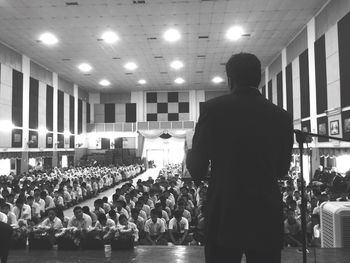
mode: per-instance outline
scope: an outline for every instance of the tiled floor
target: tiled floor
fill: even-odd
[[[10,252],[9,263],[20,263],[24,262],[29,263],[75,263],[80,262],[85,263],[96,263],[109,262],[128,263],[126,262],[141,263],[200,263],[204,262],[204,251],[203,247],[191,246],[186,247],[184,246],[153,247],[149,246],[139,246],[131,251],[112,251],[111,257],[106,257],[107,254],[103,251],[59,251],[55,250],[45,251],[14,250]],[[310,250],[310,254],[308,254],[308,262],[313,263],[350,263],[350,249],[317,249],[315,250]],[[295,263],[302,262],[302,255],[293,248],[283,249],[282,258],[282,263]],[[316,261],[313,259],[316,253]],[[244,258],[241,263],[245,263]]]

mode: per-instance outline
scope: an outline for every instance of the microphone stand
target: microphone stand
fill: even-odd
[[[296,136],[296,141],[298,142],[300,153],[300,170],[301,192],[301,213],[302,235],[302,245],[303,263],[307,263],[307,244],[306,221],[306,210],[305,189],[305,183],[303,175],[303,159],[304,143],[309,142],[311,142],[310,137],[314,137],[330,139],[347,142],[350,142],[350,140],[341,138],[323,135],[300,131],[302,130],[294,130],[294,132]]]

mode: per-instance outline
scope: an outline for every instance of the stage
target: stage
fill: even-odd
[[[8,263],[75,263],[79,262],[86,263],[93,263],[112,262],[125,263],[129,262],[142,263],[202,263],[204,262],[204,248],[199,246],[169,246],[165,247],[139,246],[131,251],[112,251],[111,257],[106,257],[105,252],[101,250],[95,251],[90,250],[86,251],[58,251],[55,249],[46,251],[40,250],[11,250]],[[324,249],[318,248],[316,249],[310,249],[308,256],[308,262],[313,263],[350,263],[350,249]],[[282,253],[282,263],[295,263],[302,262],[302,254],[298,253],[295,248],[285,248]],[[243,258],[242,263],[246,262]]]

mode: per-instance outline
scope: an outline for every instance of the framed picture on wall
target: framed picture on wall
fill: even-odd
[[[344,132],[350,132],[350,118],[346,119],[344,119]]]
[[[331,121],[330,124],[330,134],[333,135],[339,135],[339,120],[334,120],[336,121]]]
[[[53,137],[47,137],[47,144],[52,144],[53,142]]]
[[[327,135],[327,132],[326,123],[320,123],[318,129],[319,127],[319,134],[322,135]]]
[[[304,132],[309,132],[308,129],[308,127],[303,127],[302,130]]]
[[[20,143],[21,141],[21,134],[17,133],[15,133],[14,136],[14,142],[16,143]]]

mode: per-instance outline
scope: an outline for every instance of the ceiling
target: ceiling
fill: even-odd
[[[225,69],[224,64],[233,53],[242,51],[256,54],[264,66],[268,65],[291,39],[328,0],[145,0],[145,3],[135,4],[133,0],[68,0],[79,5],[67,5],[65,0],[0,0],[0,40],[31,58],[51,71],[56,72],[62,77],[90,91],[119,92],[145,90],[182,90],[197,89],[212,90],[225,88],[227,83],[213,84],[210,80],[217,75],[225,78]],[[244,37],[237,41],[231,42],[225,38],[226,30],[233,25],[240,25],[250,37]],[[40,34],[48,30],[58,37],[59,43],[54,46],[46,46],[37,41]],[[173,43],[166,42],[161,35],[170,27],[179,29],[182,36],[180,41]],[[103,32],[109,29],[117,33],[121,40],[112,45],[98,40]],[[93,69],[88,76],[80,72],[76,66],[83,62],[91,63]],[[168,65],[175,59],[182,60],[185,66],[176,72]],[[129,72],[122,66],[129,61],[135,61],[139,67],[133,72]],[[109,87],[102,87],[97,83],[105,77],[113,84]],[[175,77],[183,77],[186,82],[180,85],[174,83]],[[148,83],[142,86],[136,83],[140,79],[145,79]],[[198,38],[204,36],[209,38]]]

